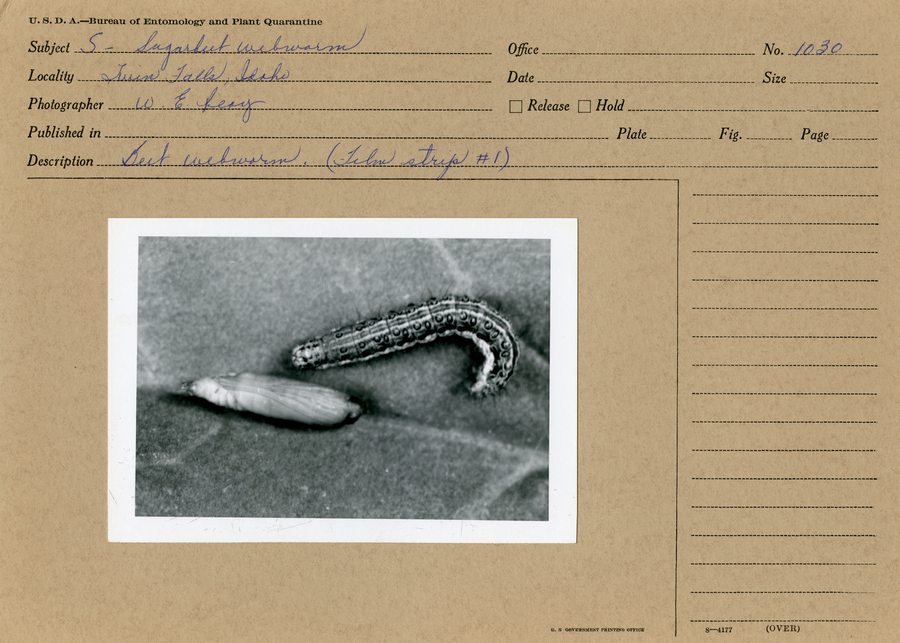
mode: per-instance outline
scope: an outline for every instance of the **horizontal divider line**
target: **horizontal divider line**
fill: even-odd
[[[688,53],[648,52],[541,52],[541,55],[586,55],[609,56],[755,56],[755,53]]]
[[[879,281],[878,279],[773,279],[751,278],[746,279],[730,278],[693,278],[692,282],[856,282],[875,283]]]
[[[802,165],[523,165],[509,167],[585,167],[608,168],[669,168],[692,169],[879,169],[879,166],[824,166]]]
[[[871,620],[843,619],[730,619],[696,620],[692,618],[691,622],[702,623],[731,623],[735,622],[742,623],[769,623],[773,622],[790,623],[804,622],[807,623],[811,622],[844,623],[874,623],[877,621]]]
[[[695,225],[817,225],[872,226],[879,226],[878,222],[729,222],[691,222]]]
[[[629,112],[725,112],[736,113],[756,112],[781,113],[879,113],[878,109],[684,109],[662,108],[640,108],[638,109],[628,109]]]
[[[630,81],[608,80],[538,80],[537,84],[757,84],[753,81]]]
[[[251,111],[348,111],[377,112],[381,111],[400,112],[489,112],[494,110],[487,108],[273,108],[253,107]],[[208,108],[201,107],[195,108],[164,108],[112,107],[108,110],[115,111],[191,111],[209,112],[250,111],[248,107]]]
[[[800,197],[804,198],[809,197],[832,197],[857,198],[878,197],[878,194],[769,194],[749,193],[745,194],[731,193],[694,193],[693,196],[700,197]]]
[[[873,509],[873,506],[692,506],[693,509]]]
[[[877,336],[762,336],[750,335],[746,336],[738,335],[709,335],[692,335],[692,338],[763,338],[786,339],[795,339],[799,338],[806,339],[877,339]]]
[[[326,80],[308,79],[286,80],[263,79],[229,80],[206,79],[186,80],[142,80],[138,81],[128,80],[78,79],[78,82],[87,82],[118,83],[122,82],[132,83],[136,82],[147,83],[165,83],[171,85],[189,83],[231,83],[238,84],[263,82],[269,84],[296,83],[420,83],[443,84],[490,84],[494,81],[486,80],[358,80],[354,79],[342,80]]]
[[[809,251],[799,250],[693,250],[693,253],[708,253],[731,254],[878,254],[878,251],[829,251],[813,250]]]
[[[877,481],[879,478],[843,477],[695,477],[691,480],[718,480],[741,481],[745,480],[764,481]]]
[[[747,306],[695,306],[690,310],[879,310],[876,308],[843,308],[803,307],[779,308],[773,307],[767,308]]]
[[[877,364],[863,364],[859,365],[855,364],[691,364],[695,367],[877,367]]]
[[[146,168],[150,167],[158,168],[207,169],[264,169],[319,168],[362,169],[361,166],[350,165],[346,166],[336,163],[330,164],[279,164],[275,162],[266,163],[262,162],[241,164],[228,162],[220,164],[215,163],[209,164],[186,165],[178,164],[168,164],[148,166],[127,166],[120,163],[110,164],[97,164],[93,167],[113,167],[124,168],[137,167]],[[374,165],[368,167],[383,169],[434,169],[451,167],[455,169],[467,168],[472,169],[493,169],[499,171],[501,164],[457,164],[451,165],[445,164],[424,165],[420,164],[408,165]],[[524,167],[520,166],[506,165],[501,167]]]
[[[176,135],[166,136],[132,135],[104,135],[104,138],[117,139],[228,139],[281,139],[324,140],[350,139],[355,140],[484,140],[608,140],[608,137],[518,137],[514,136],[506,137],[473,137],[451,136],[318,136],[180,136]]]
[[[545,165],[505,165],[509,168],[604,168],[608,169],[623,168],[635,169],[644,168],[682,168],[686,167],[714,169],[744,167],[742,166],[694,165]],[[224,163],[209,166],[203,165],[180,165],[176,163],[166,163],[162,165],[154,164],[152,167],[277,167],[285,168],[292,167],[331,167],[323,164],[278,163],[262,163],[241,165]],[[396,168],[398,166],[376,163],[368,164],[364,163],[347,165],[336,164],[336,167],[359,170],[375,170]],[[696,279],[693,281],[862,281],[854,279],[799,280],[795,279],[751,279],[709,280]],[[132,167],[125,166],[120,163],[99,163],[93,167]],[[866,170],[875,168],[846,166],[829,168],[836,169]],[[455,165],[452,167],[496,167],[493,165]],[[747,166],[743,169],[769,169],[761,166]],[[480,111],[478,110],[432,110],[436,111]],[[808,169],[806,168],[790,168],[785,166],[780,169]],[[155,138],[176,138],[169,136],[161,136]],[[424,167],[439,167],[434,164]],[[142,166],[133,167],[151,167],[146,165]]]
[[[858,563],[836,562],[692,562],[691,565],[698,566],[877,566],[877,563]]]
[[[233,52],[219,51],[183,51],[173,52],[166,50],[159,51],[84,51],[72,52],[78,54],[127,54],[150,55],[154,54],[161,55],[196,55],[200,54],[217,55],[239,55],[243,56],[254,55],[492,55],[492,52],[360,52],[338,51],[238,51]]]
[[[370,181],[374,182],[387,181],[395,182],[400,181],[432,181],[437,179],[428,177],[352,177],[310,176],[263,177],[218,177],[178,176],[174,177],[146,176],[27,176],[25,180],[84,180],[139,181],[146,180],[153,181],[157,180],[162,181],[328,181],[332,182],[349,181]],[[483,181],[506,182],[559,181],[592,181],[598,179],[588,178],[531,178],[511,177],[507,178],[499,177],[445,177],[440,177],[441,181]],[[626,181],[671,181],[675,179],[640,178],[620,179]],[[433,166],[437,168],[446,166]]]

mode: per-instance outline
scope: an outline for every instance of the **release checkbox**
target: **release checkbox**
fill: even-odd
[[[509,100],[509,113],[522,113],[523,109],[523,100]]]
[[[578,113],[591,113],[591,100],[578,100]]]

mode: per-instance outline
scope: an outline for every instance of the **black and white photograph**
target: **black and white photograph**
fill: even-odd
[[[127,227],[137,271],[132,294],[137,306],[134,352],[134,515],[145,525],[172,519],[211,519],[217,539],[226,539],[234,520],[290,538],[330,539],[320,529],[340,524],[349,530],[334,540],[411,539],[407,526],[439,526],[421,539],[526,539],[552,533],[561,520],[562,496],[575,490],[551,491],[551,443],[560,455],[575,449],[575,425],[551,418],[551,357],[564,365],[569,359],[564,341],[551,342],[551,292],[564,310],[565,285],[551,289],[552,255],[567,246],[559,219],[541,233],[541,220],[448,222],[395,220],[321,222],[310,232],[307,221],[264,223],[165,220],[111,221],[111,253],[115,227]],[[111,366],[111,380],[124,376]],[[145,531],[136,539],[161,537]]]

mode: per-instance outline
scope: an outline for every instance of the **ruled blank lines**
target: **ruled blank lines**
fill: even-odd
[[[862,307],[692,307],[692,310],[781,310],[800,310],[833,311],[877,311],[879,308],[871,307],[864,308]]]
[[[691,509],[873,509],[874,507],[870,505],[866,506],[813,506],[791,505],[767,505],[745,506],[736,506],[730,505],[726,506],[714,505],[693,505]]]
[[[706,395],[757,396],[877,396],[877,393],[865,392],[692,392],[692,395]]]
[[[693,222],[692,225],[807,225],[814,226],[819,225],[826,226],[830,225],[837,226],[879,226],[878,222],[730,222],[727,221],[723,222]]]
[[[634,112],[690,112],[694,113],[698,112],[707,113],[713,112],[718,113],[759,113],[763,112],[768,113],[878,113],[880,110],[872,109],[709,109],[667,108],[631,108],[625,111]]]
[[[691,534],[692,537],[727,538],[752,538],[756,537],[763,538],[875,538],[876,534]]]
[[[692,449],[693,452],[875,452],[875,449]]]
[[[141,135],[104,135],[104,138],[117,139],[254,139],[319,140],[458,140],[604,140],[609,137],[540,137],[514,136],[508,137],[486,136],[356,136],[335,135],[331,136],[257,136],[181,136],[177,135],[163,136]]]
[[[751,364],[747,363],[743,364],[739,363],[733,364],[701,364],[692,364],[693,367],[819,367],[823,368],[842,367],[865,368],[876,368],[878,364]]]
[[[395,52],[372,51],[368,52],[334,51],[287,51],[283,49],[275,51],[191,51],[187,50],[177,51],[162,50],[154,51],[75,51],[71,53],[87,55],[108,54],[167,55],[238,55],[242,56],[257,55],[423,55],[427,56],[436,55],[459,56],[490,56],[493,52],[411,52],[407,51]]]
[[[877,566],[877,563],[860,563],[838,562],[692,562],[691,566]]]
[[[647,80],[538,80],[537,84],[754,84],[754,81],[669,81]]]
[[[694,278],[692,282],[878,282],[878,279],[761,279],[749,278],[745,279],[727,278]]]
[[[697,424],[877,424],[877,421],[841,420],[693,420],[692,423]]]
[[[266,108],[253,106],[253,111],[296,111],[357,112],[492,112],[491,108]],[[250,108],[244,107],[226,107],[213,110],[203,107],[193,108],[183,107],[179,108],[151,107],[110,107],[110,111],[180,111],[184,112],[191,111],[208,112],[212,111],[221,112],[241,111],[246,112]]]
[[[799,250],[694,250],[693,253],[702,254],[878,254],[878,251],[845,251]]]
[[[818,194],[814,193],[806,194],[784,194],[762,193],[694,193],[693,196],[698,197],[783,197],[800,198],[823,197],[863,198],[877,198],[878,194]],[[841,224],[832,224],[836,226]]]
[[[877,336],[841,336],[793,335],[784,336],[778,335],[692,335],[692,338],[729,339],[877,339]]]
[[[878,85],[878,81],[791,81],[787,84],[810,85]]]
[[[847,591],[825,590],[820,591],[810,590],[809,591],[799,590],[764,591],[737,591],[727,592],[719,591],[697,592],[691,592],[691,594],[873,594],[876,592],[853,592]]]
[[[864,477],[695,477],[691,480],[718,481],[877,481],[879,478],[871,477],[868,478]]]
[[[561,55],[584,56],[755,56],[755,53],[735,53],[725,52],[721,53],[715,52],[708,53],[702,52],[624,52],[539,52],[543,55]]]
[[[714,619],[702,620],[692,619],[691,623],[875,623],[875,620],[841,619],[803,619],[779,618],[777,619]]]
[[[403,84],[490,84],[494,81],[486,80],[419,80],[415,79],[407,80],[395,80],[389,79],[381,80],[359,79],[330,80],[324,79],[297,79],[293,80],[283,79],[267,79],[247,79],[234,82],[245,83],[260,83],[273,84],[296,83],[321,83],[325,84],[356,83]],[[176,84],[213,83],[221,83],[222,81],[215,79],[191,79],[187,80],[141,79],[140,83],[164,83],[168,85]],[[122,83],[132,83],[136,82],[126,79],[116,80],[92,79],[77,79],[78,82]]]

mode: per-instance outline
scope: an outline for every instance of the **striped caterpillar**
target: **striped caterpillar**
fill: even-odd
[[[201,378],[193,382],[182,383],[182,391],[204,399],[217,405],[239,411],[248,411],[263,416],[322,426],[334,426],[356,418],[362,413],[362,409],[345,394],[330,388],[301,381],[278,377],[248,373],[232,374]]]
[[[292,352],[292,364],[302,370],[340,366],[368,360],[432,341],[445,336],[456,335],[472,340],[483,356],[484,361],[470,390],[473,395],[480,396],[495,394],[505,385],[514,372],[518,354],[518,344],[510,323],[499,313],[484,303],[461,296],[450,295],[439,299],[432,298],[421,304],[411,304],[399,312],[390,311],[385,317],[368,319],[346,327],[339,328],[295,347]]]

